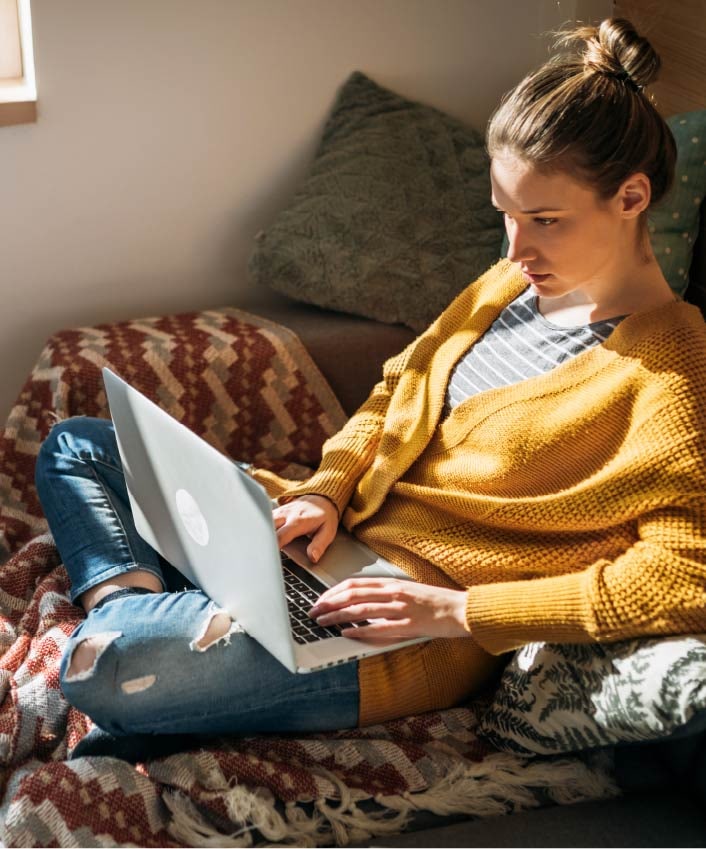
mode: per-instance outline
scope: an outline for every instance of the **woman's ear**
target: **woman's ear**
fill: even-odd
[[[637,217],[649,207],[651,196],[651,186],[649,178],[643,172],[638,172],[627,178],[622,184],[616,196],[622,217],[627,219]]]

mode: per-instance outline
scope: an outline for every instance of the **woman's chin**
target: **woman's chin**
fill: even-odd
[[[552,275],[544,275],[543,277],[535,280],[529,281],[530,287],[535,294],[547,297],[557,297],[564,293],[557,291],[555,287],[552,286]]]

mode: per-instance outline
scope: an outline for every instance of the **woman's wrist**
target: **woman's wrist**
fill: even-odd
[[[468,594],[468,590],[454,591],[455,595],[454,613],[453,617],[456,623],[458,633],[454,636],[463,637],[472,637],[471,628],[467,616]]]
[[[296,495],[282,500],[281,503],[288,503],[297,499],[308,499],[310,500],[319,498],[328,504],[330,504],[335,509],[338,520],[340,520],[341,513],[337,504],[332,497],[322,493],[314,492],[309,492]]]

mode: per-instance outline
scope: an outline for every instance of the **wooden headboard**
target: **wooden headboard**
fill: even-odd
[[[663,60],[659,80],[651,90],[660,111],[665,117],[682,112],[706,108],[706,0],[616,0],[614,7],[616,17],[625,17],[635,25],[640,34],[648,38]]]
[[[648,38],[661,57],[662,67],[659,80],[651,89],[657,107],[665,117],[683,112],[706,109],[706,0],[614,0],[614,16],[629,19],[641,34]],[[700,232],[694,248],[687,299],[699,304],[706,317],[706,201],[701,205]]]

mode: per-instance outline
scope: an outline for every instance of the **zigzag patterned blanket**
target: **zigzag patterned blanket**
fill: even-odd
[[[287,329],[232,308],[65,331],[52,336],[28,379],[0,437],[0,837],[6,846],[140,846],[344,845],[399,831],[416,811],[484,815],[508,812],[549,802],[564,803],[614,794],[615,790],[602,762],[576,759],[526,760],[495,752],[475,736],[477,710],[471,705],[352,732],[291,738],[225,739],[210,747],[133,766],[108,756],[67,760],[68,753],[90,728],[90,720],[67,704],[58,686],[58,662],[67,640],[83,613],[67,599],[68,580],[44,521],[33,484],[34,461],[40,445],[54,421],[76,414],[108,415],[99,368],[107,364],[221,451],[294,478],[303,478],[317,462],[324,439],[344,423],[343,411],[298,339]]]

